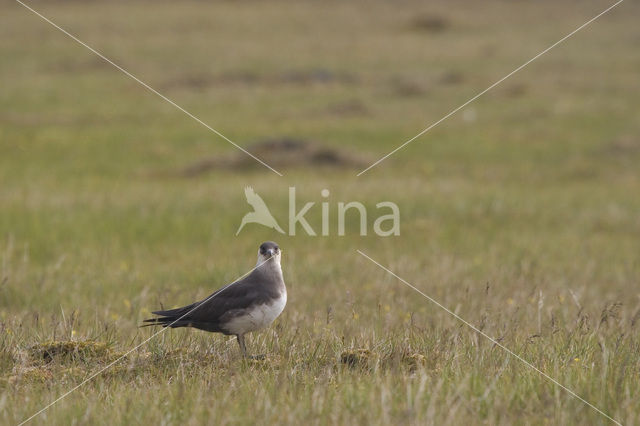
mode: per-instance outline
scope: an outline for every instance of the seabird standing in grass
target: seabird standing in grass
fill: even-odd
[[[192,327],[211,332],[218,332],[228,335],[236,335],[243,356],[247,357],[244,335],[249,332],[255,331],[269,326],[281,313],[286,305],[287,293],[281,269],[281,251],[277,244],[269,241],[262,244],[259,249],[256,267],[245,277],[221,288],[203,300],[180,308],[152,312],[161,317],[144,320],[146,326],[161,325],[165,327]]]

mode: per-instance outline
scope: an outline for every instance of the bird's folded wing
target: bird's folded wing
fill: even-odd
[[[249,309],[248,308],[262,299],[258,288],[254,286],[247,286],[246,283],[239,282],[222,288],[207,298],[193,305],[193,311],[184,318],[196,322],[206,322],[217,323],[225,320],[225,316],[232,315],[239,310]]]
[[[203,300],[180,308],[152,312],[165,318],[157,319],[164,323],[168,320],[180,320],[180,322],[209,323],[217,323],[239,312],[257,304],[269,303],[277,295],[273,294],[273,290],[261,284],[260,277],[255,274],[251,274],[245,278],[221,288],[211,295]]]

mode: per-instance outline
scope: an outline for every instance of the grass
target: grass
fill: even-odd
[[[607,419],[521,363],[356,253],[360,249],[623,424],[639,422],[640,338],[640,199],[638,93],[637,4],[627,2],[360,178],[349,168],[284,166],[282,179],[264,168],[216,171],[190,179],[154,176],[155,171],[178,170],[201,159],[232,154],[233,148],[16,4],[1,4],[0,72],[0,422],[17,424],[120,356],[124,359],[37,417],[33,423],[134,424],[302,424],[610,424]],[[244,147],[264,138],[291,136],[379,158],[608,6],[606,2],[490,2],[381,3],[181,2],[40,2],[34,7]],[[132,353],[125,352],[151,335],[153,330],[136,328],[152,309],[192,302],[251,269],[259,242],[274,238],[284,250],[283,266],[290,297],[286,310],[271,328],[248,338],[249,351],[268,354],[266,361],[242,361],[235,340],[186,329],[167,331]],[[252,224],[235,236],[241,218],[248,210],[242,190],[251,184],[285,224],[288,186],[296,185],[299,201],[321,201],[320,190],[330,188],[333,213],[338,201],[363,201],[373,216],[375,203],[390,199],[401,207],[400,237],[359,237],[355,220],[339,238],[334,214],[330,237],[284,236]],[[308,219],[319,230],[321,209],[316,205]]]

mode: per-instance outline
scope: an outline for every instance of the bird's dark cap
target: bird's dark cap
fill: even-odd
[[[271,249],[275,252],[279,251],[279,247],[276,242],[268,241],[263,243],[262,243],[260,247],[260,253],[265,254],[267,253],[269,249]]]

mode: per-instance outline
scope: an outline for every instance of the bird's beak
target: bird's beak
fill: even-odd
[[[275,251],[272,249],[268,249],[267,252],[269,256],[269,258],[275,255]]]

